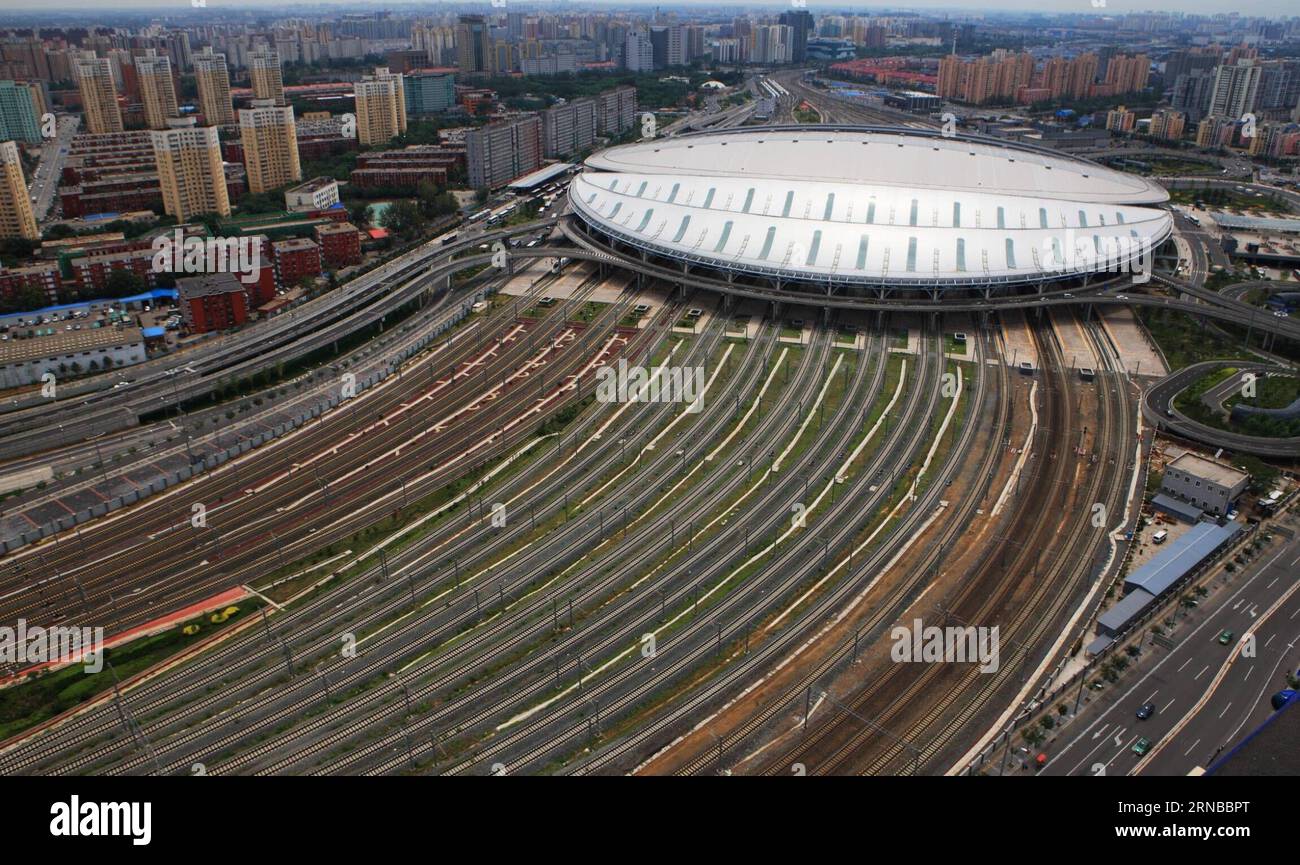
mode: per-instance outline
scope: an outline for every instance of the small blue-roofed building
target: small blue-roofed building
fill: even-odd
[[[1096,626],[1096,632],[1099,636],[1112,638],[1124,632],[1133,621],[1138,618],[1155,599],[1154,595],[1142,589],[1134,589],[1127,594],[1117,603],[1099,617]]]
[[[521,192],[526,192],[562,176],[575,167],[572,163],[557,162],[543,167],[516,179],[509,184],[510,189]]]
[[[1125,578],[1125,592],[1140,590],[1158,598],[1193,571],[1204,561],[1228,543],[1242,531],[1242,526],[1234,521],[1221,526],[1213,522],[1202,522],[1194,526],[1177,538],[1170,541],[1168,546]]]

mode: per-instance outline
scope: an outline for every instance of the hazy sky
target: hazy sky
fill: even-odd
[[[1245,15],[1300,15],[1300,5],[1294,0],[1254,0],[1245,4],[1237,0],[1104,0],[1105,8],[1094,8],[1091,0],[911,0],[904,4],[842,4],[807,0],[807,8],[815,14],[820,9],[863,13],[888,9],[948,9],[967,12],[988,12],[997,10],[1094,14],[1120,14],[1143,11],[1160,11],[1205,14],[1236,12]],[[490,3],[440,3],[429,0],[205,0],[207,13],[218,13],[223,8],[250,8],[274,10],[290,16],[296,8],[307,9],[324,6],[347,6],[397,10],[413,7],[481,5],[485,11],[493,8]],[[42,4],[39,0],[0,0],[0,12],[81,10],[90,12],[176,10],[191,6],[191,0],[54,0]],[[725,0],[699,0],[695,2],[658,2],[654,0],[615,0],[609,3],[587,2],[580,3],[518,2],[506,0],[507,4],[528,8],[568,6],[579,8],[599,5],[620,7],[661,5],[665,9],[690,7],[707,10],[739,6],[758,7],[777,7],[789,4],[729,2]]]

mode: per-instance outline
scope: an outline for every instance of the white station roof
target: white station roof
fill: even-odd
[[[644,142],[612,148],[591,156],[569,190],[575,212],[595,228],[657,254],[743,271],[837,282],[941,284],[1040,281],[1043,277],[1102,270],[1107,262],[1126,261],[1164,241],[1173,227],[1166,211],[1146,206],[1167,201],[1166,190],[1149,181],[1079,160],[1011,146],[906,132],[804,129],[731,131]]]

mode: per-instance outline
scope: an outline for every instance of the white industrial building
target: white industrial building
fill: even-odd
[[[1181,455],[1167,465],[1161,483],[1161,490],[1190,503],[1209,513],[1220,514],[1226,513],[1245,489],[1250,479],[1248,474],[1225,464],[1189,452]]]
[[[146,354],[142,333],[139,328],[106,327],[23,339],[11,339],[0,343],[0,387],[9,388],[41,383],[45,373],[52,373],[58,381],[74,375],[119,368],[144,361]]]
[[[306,212],[326,209],[340,201],[338,182],[330,177],[316,177],[289,189],[284,193],[286,210],[293,212]]]

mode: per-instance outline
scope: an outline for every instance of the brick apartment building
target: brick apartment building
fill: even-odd
[[[414,187],[423,182],[431,182],[437,185],[445,185],[451,172],[466,165],[466,152],[462,149],[442,147],[437,145],[414,145],[397,150],[373,151],[359,155],[355,169],[349,175],[349,182],[358,187]]]
[[[321,252],[321,257],[325,265],[332,269],[336,269],[360,263],[361,259],[361,238],[357,228],[350,222],[319,224],[315,229],[315,238]]]
[[[184,324],[192,334],[234,328],[246,323],[249,317],[249,306],[245,287],[233,273],[215,273],[177,279],[178,302]]]
[[[322,270],[321,249],[312,239],[297,238],[271,243],[275,275],[278,287],[285,288],[297,285],[303,278],[320,276]]]
[[[0,299],[7,302],[29,289],[40,292],[48,306],[60,302],[63,298],[63,282],[57,262],[38,262],[38,263],[16,267],[0,267]]]
[[[152,267],[154,252],[147,247],[109,253],[94,252],[70,258],[68,264],[82,297],[104,296],[110,275],[116,270],[128,270],[135,273],[149,290],[158,287],[158,275]]]

